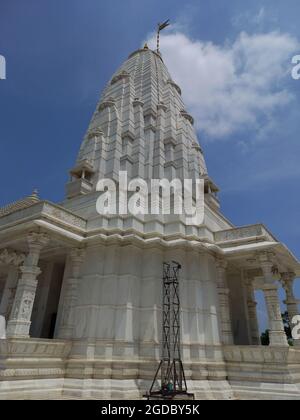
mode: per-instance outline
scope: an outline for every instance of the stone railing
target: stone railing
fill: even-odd
[[[253,225],[242,227],[234,228],[226,230],[215,232],[214,236],[216,243],[222,243],[239,241],[244,240],[267,240],[273,242],[277,242],[275,238],[268,232],[264,225],[259,224],[257,225]]]
[[[32,358],[58,358],[65,359],[68,355],[71,349],[71,345],[68,341],[58,340],[36,339],[32,338],[30,339],[8,339],[0,340],[0,352],[1,358],[3,361],[6,357],[11,359],[14,358],[19,358],[23,359]]]
[[[46,201],[41,201],[33,205],[24,209],[18,210],[1,218],[0,219],[0,229],[5,228],[11,224],[16,224],[36,219],[41,219],[45,218],[61,224],[65,225],[82,230],[86,229],[86,220],[64,208]]]
[[[256,389],[246,393],[246,398],[256,398],[255,393],[257,393],[262,384],[274,384],[270,388],[269,396],[273,394],[276,390],[276,385],[281,385],[283,389],[279,392],[284,394],[284,388],[288,388],[288,384],[295,388],[295,384],[300,384],[300,351],[289,347],[245,346],[226,346],[224,350],[224,356],[226,363],[226,367],[228,378],[231,384],[236,383],[244,383],[250,389],[249,385],[251,382]],[[299,399],[300,394],[296,386],[297,399]]]
[[[231,363],[261,363],[265,364],[288,363],[296,363],[300,364],[300,351],[291,347],[281,347],[259,346],[226,346],[225,348],[224,355],[225,361]]]
[[[226,346],[224,349],[224,355],[228,380],[234,392],[238,399],[249,400],[255,400],[259,399],[270,400],[299,400],[300,396],[300,351],[295,348],[291,347],[251,346]]]
[[[71,343],[66,341],[56,340],[32,339],[6,339],[0,341],[0,400],[15,399],[30,399],[35,398],[42,399],[55,398],[60,398],[62,393],[63,382],[65,375],[66,361],[71,349]]]

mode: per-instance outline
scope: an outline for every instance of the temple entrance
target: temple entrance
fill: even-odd
[[[58,261],[56,262],[42,262],[41,265],[42,273],[39,278],[37,292],[32,315],[32,322],[30,332],[30,337],[50,339],[54,337],[54,333],[56,322],[59,302],[65,268],[65,261]]]
[[[259,332],[260,338],[264,342],[261,344],[267,345],[268,335],[267,331],[269,330],[269,322],[266,304],[264,294],[262,290],[256,290],[255,293],[255,299],[257,303],[257,316],[259,328]]]

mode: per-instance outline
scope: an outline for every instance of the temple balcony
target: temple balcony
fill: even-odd
[[[68,199],[70,199],[77,196],[87,194],[92,191],[92,187],[93,187],[92,183],[90,182],[86,179],[81,178],[79,179],[75,179],[69,182],[66,186],[66,195]]]
[[[83,160],[76,165],[70,172],[71,177],[70,181],[66,186],[66,196],[69,200],[74,197],[82,195],[87,194],[92,191],[93,185],[91,180],[95,172],[93,166],[91,162],[87,160]]]

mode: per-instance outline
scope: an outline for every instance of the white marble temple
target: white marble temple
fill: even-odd
[[[0,209],[0,399],[63,398],[119,399],[140,398],[149,388],[160,357],[162,310],[162,263],[175,260],[183,266],[180,275],[182,354],[189,390],[201,399],[228,399],[247,398],[300,399],[300,349],[288,346],[280,315],[278,288],[282,281],[287,293],[287,306],[294,316],[298,309],[292,283],[300,273],[299,261],[262,224],[237,228],[222,214],[217,196],[218,188],[208,175],[203,152],[198,141],[192,118],[185,109],[180,88],[172,79],[160,55],[146,47],[131,54],[109,81],[100,98],[66,186],[66,198],[60,205],[40,200],[36,194]],[[107,177],[119,183],[119,171],[127,171],[129,180],[139,177],[149,183],[153,178],[205,180],[205,207],[203,224],[189,225],[181,215],[100,215],[96,209],[98,181]],[[254,291],[259,288],[264,291],[268,309],[271,345],[267,347],[260,346]]]

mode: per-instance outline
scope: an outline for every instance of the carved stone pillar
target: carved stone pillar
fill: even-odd
[[[219,298],[220,327],[222,339],[222,343],[226,345],[232,345],[234,341],[233,338],[231,319],[230,312],[229,290],[227,282],[226,273],[227,262],[222,259],[217,259],[216,265],[217,275],[217,290]]]
[[[14,251],[10,251],[6,250],[0,251],[0,263],[9,266],[7,277],[1,300],[0,307],[0,315],[4,317],[7,321],[10,314],[14,299],[17,286],[19,271],[19,266],[24,262],[25,258],[25,254],[19,253]]]
[[[2,316],[7,320],[9,317],[14,299],[15,294],[18,280],[18,268],[10,265],[5,285],[0,305],[0,315]]]
[[[281,273],[281,281],[286,293],[286,300],[283,302],[286,304],[290,322],[291,328],[293,328],[293,326],[292,321],[295,316],[300,315],[300,313],[298,305],[300,302],[299,300],[295,298],[293,287],[294,285],[294,281],[296,277],[295,273],[291,272]],[[294,340],[294,346],[300,347],[300,340]]]
[[[71,265],[71,270],[70,277],[66,281],[66,285],[63,302],[62,315],[59,329],[58,334],[58,338],[69,339],[73,337],[73,334],[75,322],[75,308],[77,303],[78,293],[78,285],[80,274],[81,266],[84,259],[85,254],[84,250],[80,249],[72,249],[69,256]]]
[[[246,282],[247,299],[247,303],[249,322],[251,345],[260,345],[260,337],[258,320],[257,313],[257,303],[255,300],[254,288],[253,281],[252,279],[248,278]]]
[[[259,260],[263,271],[264,279],[264,284],[262,288],[265,298],[267,309],[269,321],[270,333],[270,346],[288,346],[287,336],[286,335],[282,318],[280,305],[278,293],[278,286],[274,277],[274,265],[270,258],[269,253],[263,253],[259,255]]]
[[[31,316],[38,282],[37,278],[41,271],[38,266],[41,249],[48,243],[48,236],[44,234],[34,233],[30,233],[27,238],[29,252],[26,258],[24,265],[20,268],[21,274],[17,287],[14,301],[7,327],[7,337],[29,337],[29,333],[31,322]]]

